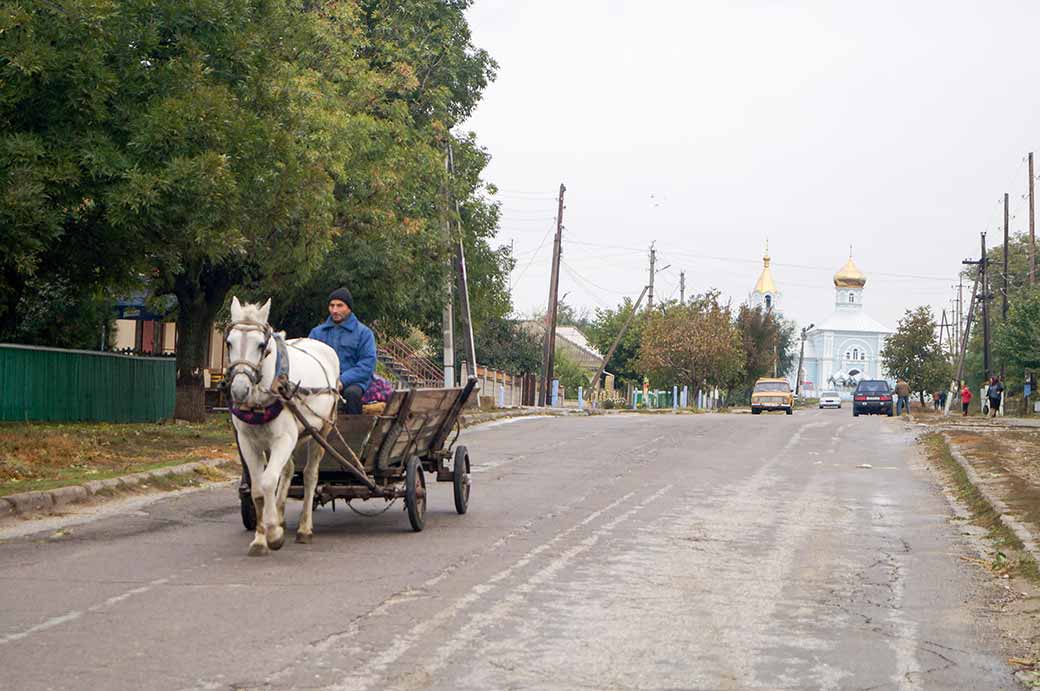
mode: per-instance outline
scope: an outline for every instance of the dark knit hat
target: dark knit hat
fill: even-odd
[[[341,287],[329,293],[328,302],[339,300],[343,302],[353,311],[353,300],[350,291],[345,287]]]

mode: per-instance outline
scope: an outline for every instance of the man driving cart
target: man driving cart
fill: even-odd
[[[350,291],[344,286],[331,292],[328,299],[328,319],[311,330],[309,338],[321,341],[332,347],[339,356],[341,395],[345,401],[345,413],[350,414],[362,414],[362,399],[372,380],[377,360],[374,334],[369,328],[359,321],[353,311],[353,300]]]

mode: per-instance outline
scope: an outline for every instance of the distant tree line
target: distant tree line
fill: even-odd
[[[747,399],[756,379],[765,376],[786,376],[795,368],[794,325],[777,312],[744,304],[735,309],[728,303],[722,303],[718,291],[709,291],[681,303],[674,301],[656,304],[652,310],[643,309],[633,320],[606,368],[617,377],[619,383],[641,386],[645,376],[653,387],[689,386],[693,390],[718,387],[734,402]],[[601,352],[606,353],[633,308],[632,300],[627,298],[614,309],[598,309],[585,328],[590,340]]]

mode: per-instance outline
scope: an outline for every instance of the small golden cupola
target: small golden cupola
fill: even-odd
[[[775,294],[777,290],[771,271],[770,266],[771,259],[770,259],[767,242],[765,253],[763,257],[763,262],[764,266],[759,278],[755,286],[754,291],[760,294]]]
[[[763,268],[750,297],[750,303],[752,307],[762,307],[767,311],[777,309],[780,293],[774,280],[770,266],[771,261],[767,241],[763,259]]]
[[[853,261],[850,248],[850,255],[848,260],[844,266],[834,275],[834,284],[836,288],[864,288],[866,281],[866,277],[859,269]]]

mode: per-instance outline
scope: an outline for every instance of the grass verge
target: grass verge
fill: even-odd
[[[201,424],[168,423],[152,424],[67,423],[13,423],[0,425],[0,496],[29,491],[47,490],[210,458],[237,460],[232,429],[227,415],[214,414]]]
[[[1000,514],[972,482],[963,468],[953,457],[949,447],[940,433],[930,433],[921,438],[929,458],[949,480],[958,499],[968,508],[972,523],[986,530],[996,552],[986,566],[995,573],[1021,576],[1040,586],[1040,567],[1018,538],[1000,519]]]

